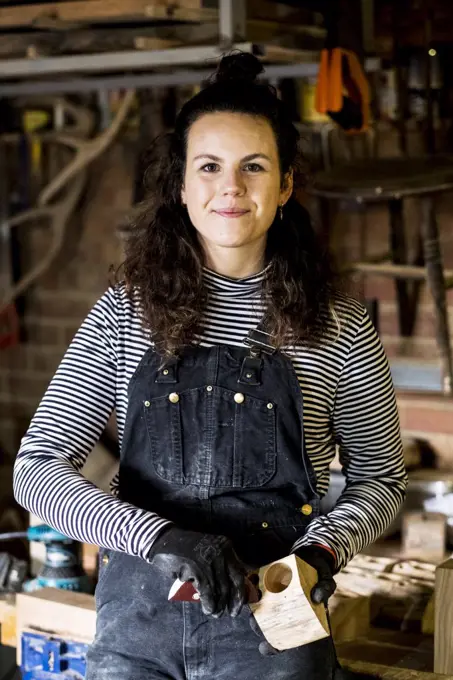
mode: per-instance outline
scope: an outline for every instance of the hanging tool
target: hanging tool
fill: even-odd
[[[89,593],[93,592],[93,585],[83,569],[80,557],[80,544],[46,525],[37,525],[29,528],[25,531],[0,534],[0,541],[4,541],[22,538],[43,543],[46,548],[45,561],[42,570],[37,577],[23,583],[22,590],[29,592],[45,587],[51,587]]]
[[[340,37],[340,11],[337,3],[330,3],[330,7],[326,10],[325,21],[327,32],[326,44],[321,53],[321,59],[317,84],[315,102],[316,110],[322,114],[326,114],[340,127],[347,133],[358,133],[368,129],[370,117],[370,88],[360,60],[356,52],[350,49],[346,49],[344,45],[346,41]]]

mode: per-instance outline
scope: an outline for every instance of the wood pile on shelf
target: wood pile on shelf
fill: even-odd
[[[39,4],[0,3],[0,58],[37,58],[51,56],[127,50],[155,50],[222,43],[222,39],[219,35],[219,13],[216,2],[205,3],[201,0],[123,0],[70,0],[63,2],[43,2]],[[270,62],[307,60],[307,52],[318,52],[326,38],[320,15],[282,3],[275,3],[270,0],[248,0],[246,4],[246,33],[237,40],[267,44],[279,49],[266,55]]]

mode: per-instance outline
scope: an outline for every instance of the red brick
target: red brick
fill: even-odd
[[[387,355],[389,358],[398,357],[408,357],[412,358],[434,360],[439,357],[439,352],[435,339],[411,338],[407,339],[394,336],[388,336],[381,334],[380,337]]]
[[[79,299],[73,295],[62,292],[56,292],[35,296],[28,306],[28,311],[35,317],[45,317],[48,319],[78,319],[83,320],[92,306],[95,300],[89,300],[85,297]]]
[[[70,344],[79,328],[80,324],[76,323],[77,324],[68,324],[63,330],[63,335],[64,341],[67,346]]]
[[[0,443],[3,451],[6,453],[10,460],[13,460],[19,447],[22,436],[24,435],[28,425],[29,419],[22,419],[15,417],[17,418],[4,418],[0,419]]]
[[[27,417],[31,419],[39,403],[40,399],[24,394],[18,395],[7,392],[5,393],[0,393],[0,411],[3,417],[9,417],[15,419],[23,419]]]
[[[64,342],[63,327],[54,322],[41,320],[33,316],[33,320],[26,319],[26,325],[27,341],[35,344],[47,346],[61,346]]]
[[[27,350],[26,346],[22,344],[0,350],[0,370],[4,369],[10,372],[16,369],[26,368],[28,364],[27,359]]]
[[[39,346],[32,346],[28,348],[28,365],[31,370],[34,371],[52,376],[63,356],[66,347],[56,348],[52,351],[48,348],[42,348]]]
[[[49,375],[35,374],[24,372],[20,373],[16,372],[11,378],[10,385],[11,396],[13,401],[18,398],[21,399],[24,395],[34,400],[36,399],[40,400],[46,390],[50,380]]]
[[[411,398],[404,395],[399,395],[398,400],[401,428],[407,431],[414,431],[437,434],[453,435],[453,401],[441,396]]]

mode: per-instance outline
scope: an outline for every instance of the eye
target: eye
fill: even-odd
[[[259,172],[264,170],[264,168],[260,165],[256,163],[250,163],[245,166],[245,168],[246,170],[253,173]]]
[[[219,167],[220,166],[216,163],[212,162],[201,167],[201,170],[205,172],[210,173],[215,172]]]

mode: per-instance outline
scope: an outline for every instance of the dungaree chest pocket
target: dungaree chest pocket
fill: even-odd
[[[271,402],[220,387],[208,385],[144,401],[144,409],[153,463],[157,474],[167,481],[179,484],[190,484],[220,488],[240,488],[264,486],[276,472],[276,406]]]

